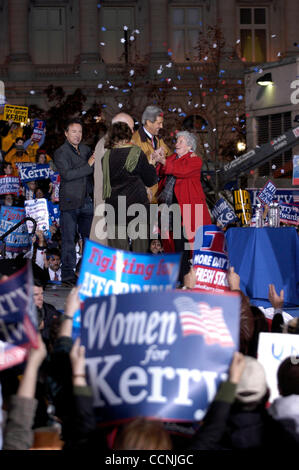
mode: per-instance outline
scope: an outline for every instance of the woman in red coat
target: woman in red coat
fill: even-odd
[[[202,161],[200,157],[195,154],[197,143],[194,135],[186,131],[177,132],[177,139],[175,147],[176,152],[170,156],[166,158],[162,156],[159,160],[158,173],[161,178],[159,185],[160,193],[159,202],[169,205],[176,203],[180,206],[180,238],[175,237],[175,229],[178,233],[178,227],[174,226],[174,239],[175,251],[184,251],[183,264],[183,271],[182,275],[186,274],[189,270],[188,260],[190,256],[189,250],[192,246],[186,249],[185,242],[193,243],[195,234],[200,225],[211,225],[211,219],[202,187],[201,182],[201,173]]]

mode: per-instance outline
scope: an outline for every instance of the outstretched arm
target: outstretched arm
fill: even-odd
[[[29,449],[32,444],[33,438],[32,426],[38,401],[34,398],[36,387],[38,371],[42,363],[46,356],[46,348],[39,333],[39,345],[37,349],[31,349],[29,353],[25,370],[16,395],[11,397],[10,410],[9,408],[7,423],[4,432],[4,438],[3,449],[8,450],[24,450]]]

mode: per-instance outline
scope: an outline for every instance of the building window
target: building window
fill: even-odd
[[[285,112],[287,113],[282,113],[263,116],[257,118],[258,132],[258,145],[260,146],[269,142],[273,139],[283,134],[292,127],[291,118],[291,112]],[[277,175],[284,177],[284,168],[287,163],[288,162],[292,161],[292,149],[282,153],[259,167],[259,176],[273,176],[277,177]]]
[[[240,53],[242,60],[250,62],[267,62],[267,57],[268,19],[268,12],[267,8],[262,8],[248,7],[244,8],[240,7],[239,10],[240,45]]]
[[[177,62],[195,61],[198,60],[198,50],[199,34],[202,29],[202,7],[177,7],[171,9],[171,42],[173,55],[173,59]]]
[[[66,42],[65,40],[66,30],[65,7],[36,7],[32,9],[31,30],[31,55],[35,64],[61,64],[66,63]]]
[[[116,63],[120,62],[124,63],[133,60],[134,56],[136,36],[134,42],[129,39],[135,28],[134,13],[134,7],[102,7],[100,13],[100,36],[102,45],[101,50],[101,54],[105,63]],[[123,39],[127,40],[124,42],[120,41]],[[124,30],[125,26],[129,29]]]

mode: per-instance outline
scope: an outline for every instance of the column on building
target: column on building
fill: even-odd
[[[9,31],[9,46],[10,50],[9,57],[9,73],[12,78],[17,79],[22,79],[29,78],[32,73],[32,66],[29,51],[29,33],[28,29],[29,11],[29,0],[10,0],[8,3]]]
[[[225,41],[225,46],[224,50],[226,54],[231,55],[236,43],[236,34],[238,40],[239,36],[239,32],[236,32],[236,26],[237,22],[236,20],[237,8],[235,0],[227,0],[223,1],[219,0],[217,3],[218,6],[217,11],[217,16],[221,21],[221,27]]]
[[[149,4],[150,26],[151,59],[152,62],[161,62],[169,60],[167,53],[168,35],[168,0],[150,0]]]
[[[80,52],[81,74],[82,78],[96,78],[100,70],[100,63],[99,34],[98,35],[99,28],[97,0],[80,0]]]
[[[285,14],[284,23],[285,32],[286,52],[289,55],[298,55],[298,47],[295,45],[298,44],[299,46],[298,27],[299,19],[298,2],[294,2],[293,0],[286,0],[282,3],[284,3]]]

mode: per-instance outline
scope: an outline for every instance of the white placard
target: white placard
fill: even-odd
[[[273,402],[279,395],[277,384],[277,372],[280,365],[283,360],[290,356],[294,356],[299,355],[299,335],[278,333],[259,333],[258,354],[258,360],[263,366],[265,370],[267,383],[271,393],[269,401]]]
[[[36,220],[37,226],[36,230],[43,230],[41,231],[49,230],[49,215],[48,211],[47,200],[43,198],[38,199],[33,199],[25,201],[25,208],[26,216],[31,217]],[[27,221],[27,226],[29,233],[31,233],[33,224],[31,221]]]

